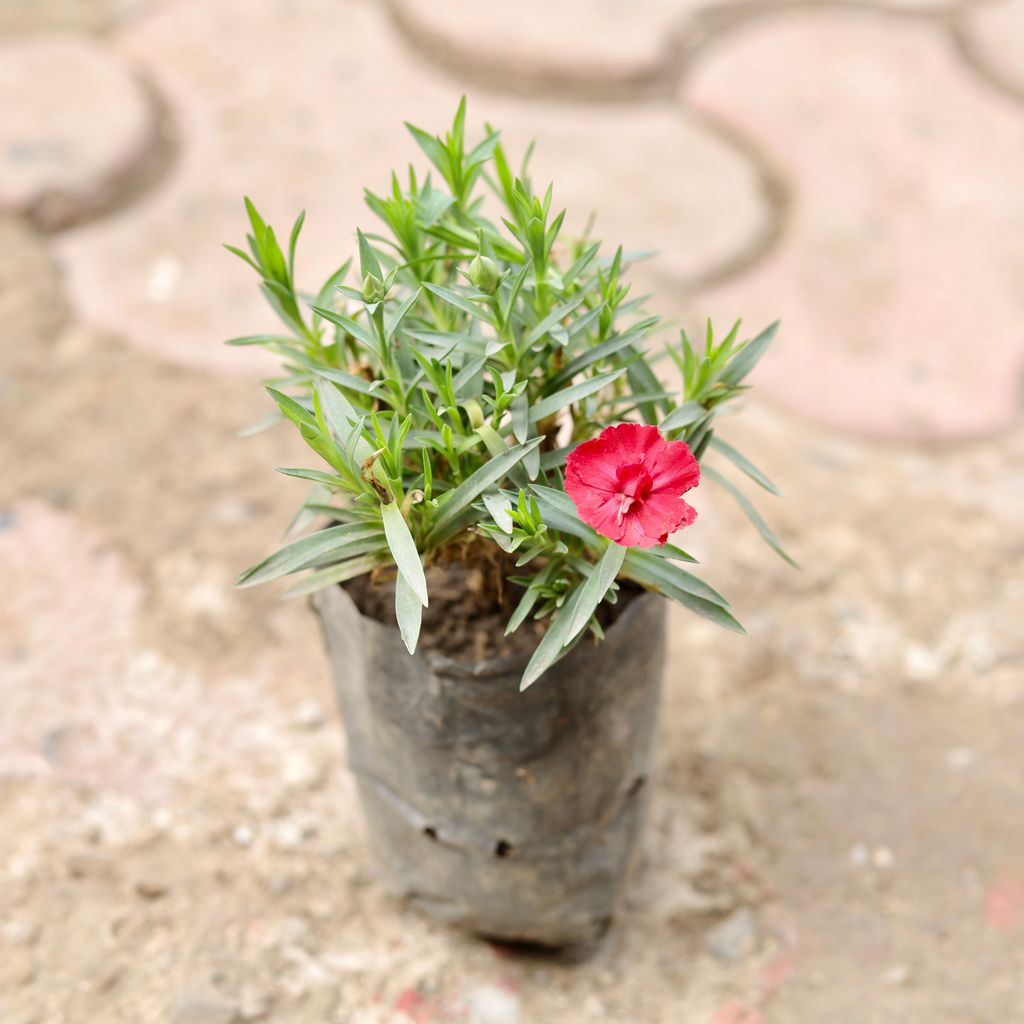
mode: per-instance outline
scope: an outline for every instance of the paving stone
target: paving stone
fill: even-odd
[[[536,188],[555,182],[554,203],[568,209],[565,232],[571,236],[581,233],[593,214],[593,235],[612,248],[621,243],[627,251],[655,252],[645,277],[666,288],[712,275],[753,246],[770,225],[771,213],[764,197],[758,167],[740,151],[697,120],[659,106],[623,106],[599,107],[502,101],[488,104],[488,115],[500,129],[510,154],[520,154],[533,139],[537,145],[528,167]]]
[[[454,84],[411,61],[378,8],[350,2],[300,0],[299,9],[280,0],[252,11],[246,0],[220,0],[216,3],[175,5],[125,35],[122,47],[154,77],[173,109],[185,138],[180,161],[163,187],[118,217],[70,233],[60,244],[72,296],[81,313],[171,360],[238,371],[265,366],[251,350],[225,349],[219,342],[230,336],[266,330],[274,321],[260,299],[253,272],[221,249],[222,241],[239,242],[246,231],[240,196],[250,194],[270,222],[286,226],[300,209],[308,210],[298,261],[300,283],[311,289],[353,252],[354,227],[375,222],[362,203],[362,187],[384,188],[391,168],[425,161],[401,127],[404,119],[438,131],[450,122],[460,94]],[[486,119],[504,128],[512,154],[536,137],[535,173],[558,183],[559,200],[574,211],[573,224],[581,230],[591,208],[601,208],[600,234],[633,247],[665,250],[660,266],[668,276],[687,278],[734,257],[762,230],[767,216],[755,167],[730,145],[673,109],[595,108],[475,97],[468,115],[478,131]],[[338,55],[341,36],[361,39],[358,49]],[[209,47],[210,36],[222,40],[216,51]]]
[[[447,0],[433,3],[422,0],[391,0],[396,25],[417,48],[451,70],[468,74],[474,81],[506,90],[612,96],[658,91],[678,70],[681,50],[704,30],[698,23],[717,7],[734,6],[726,0],[634,0],[627,5],[617,0],[559,0],[558,4],[537,0]],[[944,9],[956,6],[959,0],[881,0],[881,5],[898,10]]]
[[[250,195],[268,220],[286,230],[300,209],[308,212],[297,264],[299,283],[313,289],[354,251],[354,228],[373,219],[362,203],[363,186],[386,187],[391,169],[419,157],[401,121],[440,127],[450,122],[460,95],[458,88],[420,68],[393,36],[379,7],[343,0],[271,0],[255,8],[246,0],[171,4],[123,34],[120,49],[152,77],[169,106],[183,140],[180,157],[162,186],[115,218],[68,233],[59,248],[74,303],[85,318],[123,333],[160,356],[188,364],[232,370],[266,369],[262,352],[224,348],[226,337],[265,330],[273,324],[273,313],[262,303],[253,271],[222,249],[222,243],[244,244],[246,229],[242,195]],[[481,123],[483,109],[471,111]]]
[[[866,14],[792,14],[722,41],[696,70],[687,92],[691,101],[751,139],[792,181],[792,209],[785,235],[769,257],[744,276],[704,296],[704,311],[724,321],[742,315],[751,326],[782,317],[781,341],[757,374],[766,391],[813,419],[869,434],[908,437],[953,437],[985,433],[1005,427],[1015,418],[1020,374],[1024,364],[1024,194],[1018,179],[1024,156],[1024,111],[977,79],[930,27]]]
[[[0,44],[0,209],[29,213],[50,229],[76,221],[106,203],[142,163],[154,136],[154,115],[139,83],[105,46],[83,38],[55,35],[31,35]]]
[[[972,58],[984,72],[1024,100],[1024,0],[1006,0],[967,6],[963,11],[960,22],[960,28]]]
[[[525,0],[449,0],[443,3],[424,3],[419,0],[396,0],[393,6],[397,22],[418,46],[451,64],[484,75],[506,85],[580,85],[602,91],[627,89],[669,72],[672,58],[671,31],[679,16],[692,4],[675,0],[642,0],[625,5],[617,0],[563,0],[555,4]]]
[[[60,30],[87,32],[104,31],[137,14],[144,8],[148,0],[30,0],[0,0],[0,33],[29,32]]]

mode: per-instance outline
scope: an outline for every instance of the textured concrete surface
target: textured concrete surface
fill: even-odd
[[[148,82],[162,130],[87,223],[65,230],[22,212],[0,214],[0,830],[0,1019],[6,1024],[272,1021],[276,1024],[678,1024],[954,1024],[1017,1021],[1024,1001],[1024,834],[1021,830],[1024,570],[1024,433],[1017,404],[1024,270],[1020,172],[1024,110],[1011,80],[1024,55],[1011,30],[1015,0],[968,6],[955,17],[734,4],[727,18],[651,3],[627,16],[596,4],[580,31],[559,34],[523,3],[520,34],[478,36],[506,7],[466,24],[432,5],[414,13],[446,37],[447,54],[370,0],[159,0],[126,8],[101,0],[0,5],[3,53],[59,45],[46,29],[72,30],[100,63]],[[603,235],[662,253],[638,270],[638,290],[658,286],[657,308],[685,319],[784,316],[780,345],[761,371],[759,395],[722,432],[775,478],[786,497],[758,501],[805,570],[793,573],[766,550],[722,493],[702,485],[690,545],[750,631],[745,640],[676,614],[646,857],[624,920],[594,961],[574,968],[521,958],[434,926],[390,900],[375,883],[314,620],[304,605],[229,587],[234,575],[275,543],[304,487],[271,471],[302,460],[302,445],[286,431],[234,436],[268,410],[255,363],[220,339],[269,325],[247,271],[218,248],[244,233],[239,195],[248,191],[279,222],[310,209],[299,277],[310,285],[349,254],[361,189],[416,153],[399,130],[403,118],[441,128],[468,87],[472,119],[498,121],[514,144],[538,136],[534,165],[580,224],[594,206]],[[704,24],[643,89],[627,76],[661,58],[673,11]],[[13,76],[26,110],[45,110],[65,67],[53,80]],[[70,124],[92,153],[110,143],[106,108]],[[5,92],[0,137],[23,115]],[[25,122],[35,131],[66,123],[60,110]]]

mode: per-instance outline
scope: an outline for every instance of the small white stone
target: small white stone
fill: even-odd
[[[145,297],[151,304],[160,305],[168,303],[172,298],[180,280],[182,270],[180,262],[174,256],[164,255],[155,261],[146,280],[145,287]]]
[[[316,701],[312,699],[304,699],[297,707],[292,719],[294,726],[300,729],[313,730],[320,728],[326,722],[326,715],[322,706]]]
[[[232,836],[234,842],[239,846],[244,848],[251,846],[255,839],[255,830],[248,824],[240,824],[233,829]]]
[[[520,1001],[515,994],[505,989],[491,985],[483,985],[472,990],[469,994],[467,1001],[469,1024],[518,1024],[520,1017]]]
[[[941,672],[945,664],[945,659],[938,652],[917,643],[911,643],[904,649],[904,670],[910,679],[923,682],[935,679]]]
[[[971,767],[977,761],[977,751],[972,748],[964,746],[959,746],[950,749],[947,753],[946,758],[947,764],[950,769],[958,771],[962,771]]]
[[[304,840],[316,834],[317,828],[316,821],[308,817],[301,818],[294,816],[278,820],[273,826],[272,837],[273,844],[282,850],[292,850],[298,848]]]
[[[157,830],[161,832],[166,831],[173,824],[173,816],[170,810],[164,806],[154,811],[151,818],[152,825]]]
[[[877,869],[886,870],[892,867],[894,859],[892,851],[887,847],[882,846],[875,849],[872,855],[872,863]]]
[[[315,788],[323,781],[324,769],[306,751],[293,751],[286,755],[282,768],[282,779],[290,789],[310,789]]]
[[[883,976],[883,978],[886,984],[893,987],[903,987],[909,982],[911,974],[910,969],[906,964],[896,964],[887,969]]]
[[[851,864],[857,867],[864,867],[869,864],[871,857],[868,847],[863,843],[858,842],[851,848],[849,856]]]
[[[16,919],[8,922],[3,929],[3,937],[11,946],[31,946],[37,942],[41,932],[40,927],[37,923],[25,920]]]

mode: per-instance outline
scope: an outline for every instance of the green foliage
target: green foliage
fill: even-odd
[[[309,570],[287,593],[295,596],[389,567],[396,576],[396,613],[403,640],[413,652],[429,597],[424,569],[457,546],[494,544],[526,571],[510,580],[524,589],[507,631],[533,618],[550,622],[521,682],[529,686],[589,630],[601,636],[595,613],[627,578],[731,629],[741,629],[721,596],[678,564],[694,560],[673,545],[626,551],[582,523],[562,486],[565,454],[612,423],[631,417],[659,426],[668,437],[686,440],[699,458],[711,449],[772,494],[775,486],[741,454],[713,434],[715,413],[745,390],[744,380],[773,339],[774,326],[750,341],[739,341],[739,323],[717,343],[710,328],[701,351],[685,335],[668,350],[683,380],[677,392],[666,391],[651,367],[646,348],[661,326],[630,298],[623,251],[602,257],[599,242],[562,236],[564,211],[555,210],[551,185],[538,194],[523,169],[516,177],[495,130],[468,144],[464,100],[450,130],[441,137],[407,126],[433,169],[424,176],[410,167],[404,185],[395,174],[383,195],[366,191],[366,205],[383,224],[383,233],[357,232],[357,274],[350,258],[312,295],[297,290],[294,263],[304,215],[295,220],[285,249],[248,199],[248,251],[227,247],[253,268],[282,329],[233,339],[228,344],[262,346],[282,358],[283,376],[267,385],[278,412],[253,430],[289,419],[318,458],[316,468],[282,469],[315,485],[288,533],[301,532],[325,517],[334,524],[292,542],[239,577],[241,587]],[[769,543],[785,557],[774,535],[733,482],[722,479]]]

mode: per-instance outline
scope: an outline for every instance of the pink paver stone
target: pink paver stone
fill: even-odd
[[[451,63],[513,82],[545,84],[582,83],[605,89],[645,82],[668,70],[672,59],[671,33],[680,15],[695,4],[679,0],[641,0],[624,5],[620,0],[561,0],[557,3],[544,3],[539,0],[448,0],[438,3],[426,3],[421,0],[395,0],[395,18],[413,41]]]
[[[176,115],[184,141],[178,165],[165,185],[115,219],[71,232],[59,246],[74,303],[84,316],[175,362],[239,371],[265,367],[254,350],[225,349],[220,342],[230,336],[273,329],[273,313],[261,303],[254,273],[221,249],[221,242],[240,243],[246,230],[240,196],[250,194],[269,221],[285,232],[300,209],[309,210],[297,261],[299,283],[311,290],[354,250],[354,228],[378,223],[362,202],[362,187],[386,188],[391,168],[427,162],[402,127],[403,119],[437,131],[449,124],[461,94],[454,83],[419,66],[394,35],[381,8],[345,0],[274,0],[254,10],[247,0],[179,1],[121,38],[122,51],[154,78]],[[732,258],[763,229],[766,218],[755,167],[711,130],[670,109],[592,109],[476,96],[469,105],[470,129],[480,133],[485,119],[505,128],[510,152],[518,156],[532,137],[539,143],[533,167],[537,176],[558,181],[558,200],[577,213],[573,226],[581,230],[589,210],[600,206],[599,236],[639,248],[662,248],[665,273],[689,278]],[[359,40],[359,46],[338,46],[338,39]]]
[[[247,229],[241,195],[251,196],[270,223],[286,233],[300,209],[308,212],[296,271],[300,285],[314,290],[354,249],[354,228],[373,219],[361,201],[363,185],[386,187],[391,168],[416,158],[419,151],[402,127],[402,119],[437,127],[449,123],[460,97],[457,88],[422,71],[392,35],[380,8],[347,0],[277,0],[255,6],[247,0],[178,0],[120,37],[120,50],[155,81],[171,109],[183,141],[178,161],[164,186],[114,219],[68,234],[59,250],[74,303],[86,319],[123,333],[152,352],[173,361],[234,371],[264,369],[269,364],[254,350],[226,349],[221,342],[230,336],[273,329],[274,315],[261,301],[254,272],[222,249],[222,243],[243,244]]]
[[[554,181],[554,204],[567,208],[566,233],[580,234],[593,213],[593,234],[611,248],[621,243],[626,250],[655,252],[650,268],[665,286],[711,276],[755,244],[770,225],[771,217],[757,168],[748,157],[697,119],[661,106],[638,105],[602,107],[544,103],[517,103],[505,100],[487,105],[510,154],[522,154],[532,139],[537,145],[528,167],[536,188]]]
[[[670,80],[679,68],[681,50],[703,30],[697,23],[719,6],[732,6],[727,0],[559,0],[556,4],[543,0],[452,0],[392,0],[395,22],[415,45],[446,66],[505,89],[558,90],[605,95],[626,94]],[[958,0],[881,0],[882,6],[898,9],[938,9],[956,6]]]
[[[1024,0],[995,0],[995,2],[968,5],[961,14],[960,29],[973,58],[992,79],[1004,86],[1024,100]]]
[[[792,217],[778,248],[749,274],[705,296],[704,309],[722,320],[742,314],[751,326],[781,316],[783,324],[779,346],[759,370],[759,384],[786,404],[811,418],[866,434],[919,438],[979,435],[1005,427],[1014,419],[1024,356],[1024,193],[1019,172],[1024,162],[1024,111],[973,76],[939,35],[923,25],[896,22],[866,13],[791,14],[724,40],[694,72],[687,97],[699,107],[725,119],[753,141],[793,182]]]
[[[30,35],[5,41],[0,47],[0,209],[30,213],[51,229],[78,220],[104,204],[142,162],[154,137],[154,115],[139,83],[107,47],[83,38],[59,35]]]

